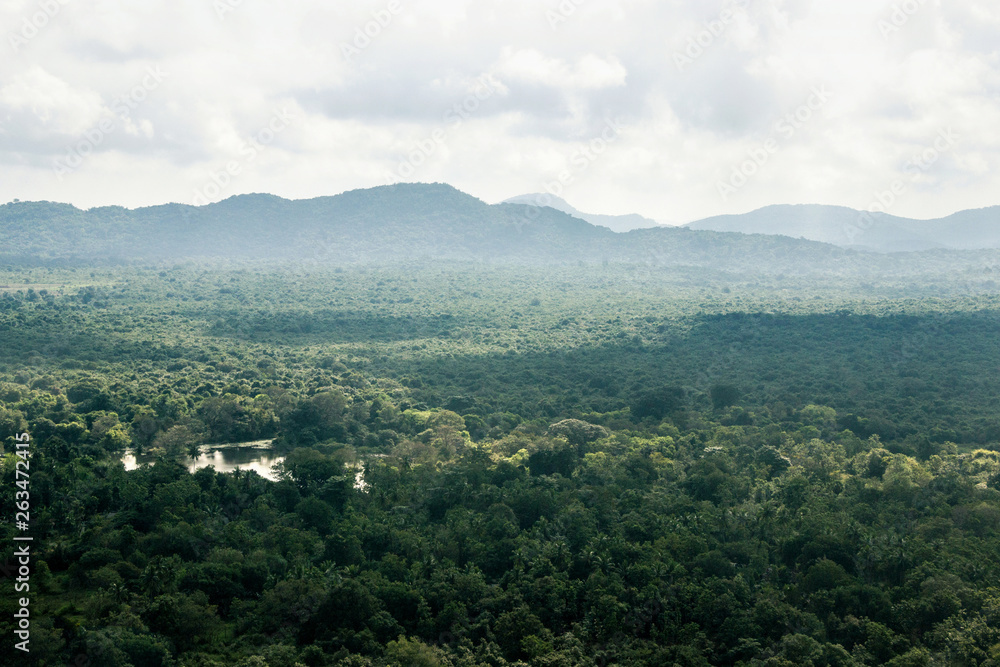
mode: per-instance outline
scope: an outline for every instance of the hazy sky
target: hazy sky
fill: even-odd
[[[525,192],[555,191],[581,210],[598,213],[638,212],[660,220],[680,222],[721,213],[748,211],[771,203],[822,203],[868,208],[882,198],[892,214],[927,218],[1000,203],[1000,4],[994,0],[739,0],[726,2],[663,0],[413,0],[329,2],[310,0],[0,0],[0,201],[46,199],[84,206],[208,202],[251,191],[301,199],[400,181],[447,182],[490,203]]]

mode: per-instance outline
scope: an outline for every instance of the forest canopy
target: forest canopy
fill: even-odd
[[[4,515],[14,515],[16,434],[31,433],[32,659],[39,665],[310,667],[322,665],[576,666],[611,665],[996,665],[1000,659],[1000,320],[994,263],[982,255],[964,271],[913,276],[743,273],[619,262],[533,266],[417,262],[399,266],[278,267],[189,264],[12,267],[0,274],[0,430]],[[269,441],[283,459],[270,480],[246,470],[189,469],[189,456],[205,445]],[[5,521],[2,563],[12,573],[14,525]],[[14,595],[4,595],[0,626],[13,637]],[[150,455],[156,462],[125,470],[125,452]],[[5,642],[4,665],[20,659]]]

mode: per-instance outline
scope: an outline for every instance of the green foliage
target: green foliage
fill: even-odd
[[[724,384],[717,384],[711,387],[710,394],[711,400],[714,408],[718,410],[735,405],[741,396],[741,393],[738,388],[732,385]]]
[[[37,547],[32,584],[38,664],[167,665],[567,666],[620,665],[991,665],[1000,660],[1000,472],[995,294],[926,299],[920,285],[764,277],[610,264],[607,269],[431,266],[286,273],[263,267],[31,268],[0,280],[67,287],[0,295],[0,434],[0,505],[10,515],[15,502],[15,435],[31,432],[32,529]],[[248,472],[189,471],[186,456],[197,444],[270,440],[283,459],[273,482]],[[144,448],[160,458],[128,472],[119,461],[125,448]],[[11,637],[12,602],[3,600],[0,631]]]
[[[448,664],[442,651],[426,645],[417,640],[410,640],[401,636],[398,640],[389,642],[386,647],[385,656],[388,664],[404,667],[444,667]]]

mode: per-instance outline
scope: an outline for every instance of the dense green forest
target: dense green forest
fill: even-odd
[[[611,260],[548,266],[420,262],[393,265],[142,263],[95,266],[35,259],[0,270],[0,427],[3,517],[16,512],[16,434],[31,433],[31,662],[14,649],[14,523],[3,522],[2,664],[239,667],[397,666],[870,665],[998,665],[1000,654],[1000,253],[984,251],[950,264],[947,253],[879,259],[831,248],[825,270],[784,275],[775,265],[745,272]],[[199,444],[272,440],[285,457],[274,482],[249,472],[190,471],[180,462]],[[125,471],[125,450],[157,454],[157,463]]]

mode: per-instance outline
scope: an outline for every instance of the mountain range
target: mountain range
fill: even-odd
[[[1000,206],[960,212],[944,218],[925,220],[912,219],[876,212],[866,212],[840,206],[816,205],[773,205],[743,214],[715,216],[689,223],[684,227],[695,230],[733,233],[774,235],[805,239],[851,249],[883,253],[924,251],[938,249],[975,250],[1000,248]],[[603,215],[583,213],[559,197],[543,193],[532,193],[508,199],[504,202],[551,208],[619,233],[666,226],[642,215]]]
[[[684,227],[653,227],[618,233],[552,207],[510,202],[491,205],[445,184],[396,184],[306,200],[289,200],[266,194],[241,195],[203,206],[171,204],[135,209],[112,206],[82,210],[71,205],[48,202],[15,202],[0,206],[0,264],[168,263],[185,261],[292,262],[298,265],[379,264],[431,260],[528,263],[621,262],[663,266],[696,266],[731,272],[773,273],[848,272],[867,275],[899,270],[899,264],[858,248],[905,248],[914,249],[998,247],[996,225],[989,222],[996,209],[958,214],[939,223],[953,222],[957,231],[950,234],[933,225],[907,227],[896,219],[879,218],[854,239],[853,248],[838,247],[836,228],[852,218],[850,209],[828,207],[774,207],[742,216],[714,218]],[[946,270],[950,261],[947,249],[919,261]],[[807,234],[827,242],[793,237]]]
[[[928,220],[915,220],[882,213],[867,213],[844,207],[813,205],[774,205],[741,215],[722,215],[686,224],[689,229],[788,236],[827,243],[842,247],[886,253],[943,249],[972,250],[1000,248],[1000,206],[960,212],[944,218]]]

